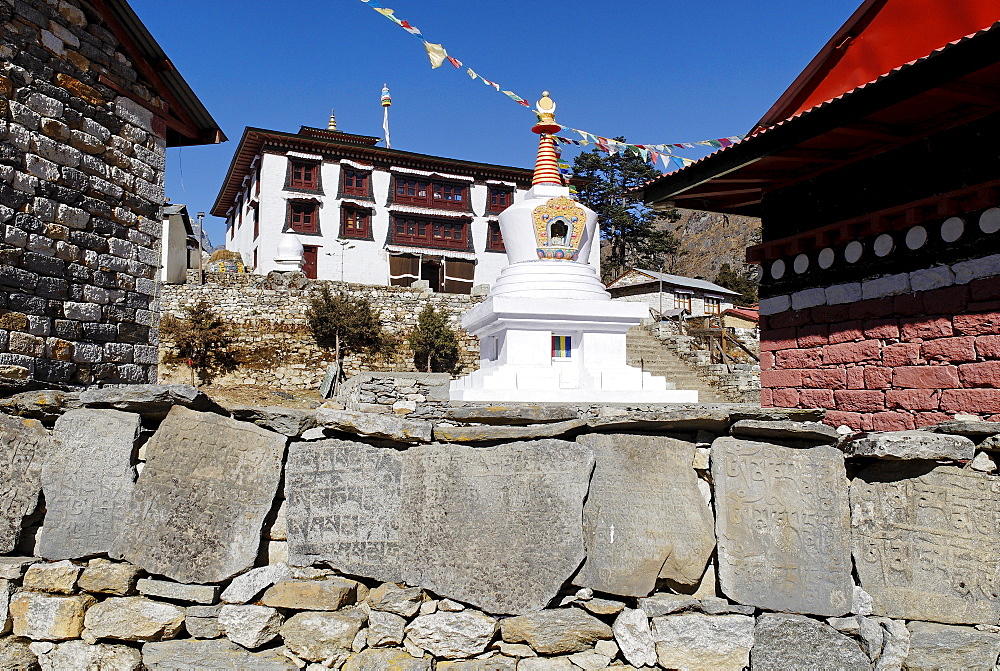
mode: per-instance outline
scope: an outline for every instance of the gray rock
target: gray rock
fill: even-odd
[[[173,409],[147,444],[147,463],[135,487],[135,499],[123,522],[123,531],[112,547],[112,553],[153,573],[186,583],[222,582],[252,567],[258,552],[263,522],[271,507],[281,474],[281,465],[286,438],[273,432],[213,414],[196,412],[179,406]]]
[[[54,446],[45,460],[42,471],[42,483],[46,506],[45,524],[39,535],[37,551],[41,556],[52,559],[65,559],[107,553],[121,529],[121,523],[131,505],[135,476],[132,459],[141,428],[140,415],[105,409],[78,409],[68,411],[56,421],[53,433]]]
[[[614,638],[621,651],[622,656],[634,667],[653,666],[657,663],[655,644],[651,631],[648,617],[642,610],[624,609],[616,619],[612,627]]]
[[[714,616],[692,613],[685,613],[652,619],[652,635],[655,642],[658,663],[665,668],[741,669],[748,666],[750,651],[754,644],[754,618],[735,614]]]
[[[952,420],[932,426],[924,427],[924,430],[939,433],[958,435],[967,437],[977,441],[981,441],[992,436],[1000,435],[1000,422],[994,422],[979,420]]]
[[[991,669],[995,667],[1000,650],[1000,634],[991,632],[979,631],[971,627],[964,627],[923,622],[911,622],[906,625],[910,633],[909,652],[904,662],[907,669]]]
[[[37,656],[30,648],[30,644],[28,639],[12,637],[2,637],[0,641],[0,669],[15,669],[19,671],[39,671],[40,667]]]
[[[482,448],[447,445],[416,446],[404,452],[400,533],[404,581],[494,613],[513,614],[545,608],[585,558],[581,522],[583,502],[594,463],[593,453],[587,448],[564,441],[549,439]],[[482,566],[489,566],[490,580],[483,580]]]
[[[316,411],[278,407],[266,407],[262,408],[245,406],[238,406],[228,408],[233,418],[242,421],[251,422],[263,428],[291,437],[301,436],[303,432],[316,427]]]
[[[11,582],[7,580],[0,580],[0,634],[6,634],[10,632],[12,625],[9,609],[10,599],[15,589]]]
[[[503,640],[512,643],[526,643],[539,654],[555,655],[579,652],[590,649],[597,640],[612,638],[613,632],[605,623],[577,608],[562,608],[535,612],[502,620],[500,625]]]
[[[368,645],[373,647],[399,645],[403,643],[406,619],[396,614],[372,609],[369,613]]]
[[[53,422],[67,409],[75,405],[79,394],[50,390],[41,390],[39,391],[30,391],[14,394],[6,398],[0,399],[0,412],[21,417],[35,419],[45,422]]]
[[[276,609],[264,606],[252,605],[224,605],[218,617],[218,623],[227,637],[234,642],[248,649],[256,649],[273,640],[277,637],[284,619]]]
[[[429,442],[432,437],[432,424],[428,422],[402,419],[394,415],[335,410],[322,408],[316,411],[316,422],[326,428],[376,438],[380,438],[404,443]]]
[[[910,641],[910,634],[904,622],[887,618],[872,618],[883,627],[884,642],[882,652],[875,666],[875,671],[899,671],[909,653]]]
[[[218,605],[215,606],[196,606],[188,607],[185,611],[185,629],[191,637],[201,639],[211,639],[218,638],[224,635],[218,619],[222,606]]]
[[[792,409],[768,407],[761,407],[756,405],[742,404],[732,404],[724,406],[728,411],[733,422],[740,421],[746,419],[770,421],[820,422],[824,419],[827,410],[821,409]]]
[[[351,656],[343,666],[341,671],[430,671],[432,662],[431,657],[415,658],[405,651],[396,649],[368,649]],[[438,668],[443,668],[439,664]]]
[[[211,669],[215,671],[245,671],[249,669],[273,671],[298,671],[298,667],[279,649],[271,649],[253,653],[226,639],[208,640],[185,639],[171,641],[146,643],[142,648],[142,661],[145,668],[151,671],[170,671]]]
[[[49,651],[36,655],[42,671],[63,671],[69,669],[101,669],[111,671],[139,671],[142,667],[142,656],[138,650],[124,645],[99,644],[89,645],[81,641],[70,641],[54,645]]]
[[[678,406],[673,409],[622,415],[600,416],[588,420],[588,426],[606,431],[616,430],[624,432],[651,431],[674,433],[693,433],[699,431],[706,431],[716,434],[724,434],[731,424],[731,410],[723,406],[693,405],[691,406]]]
[[[291,617],[282,626],[280,632],[287,647],[300,658],[316,662],[332,659],[336,662],[345,660],[350,656],[354,639],[367,620],[366,614],[361,609],[349,609],[339,612],[302,612]]]
[[[466,610],[461,612],[437,612],[433,614],[417,616],[405,630],[408,640],[437,658],[451,659],[472,657],[483,653],[495,634],[498,622],[493,618],[474,610]]]
[[[278,563],[253,569],[233,579],[229,586],[222,592],[221,600],[226,603],[242,604],[250,602],[263,591],[278,582],[291,578],[291,571],[285,563]]]
[[[6,556],[0,558],[0,579],[13,580],[20,580],[28,567],[38,560],[33,557],[26,557]]]
[[[838,631],[856,639],[870,659],[874,660],[878,658],[882,650],[885,636],[882,627],[873,619],[855,615],[850,617],[838,618],[829,618],[827,622]]]
[[[656,617],[686,611],[694,611],[701,610],[701,604],[698,599],[691,596],[666,593],[656,593],[647,598],[640,598],[638,602],[639,608],[649,617]]]
[[[812,443],[833,444],[837,443],[840,437],[835,428],[818,422],[801,422],[785,420],[761,420],[746,419],[735,422],[729,432],[734,436],[757,438],[767,438],[786,441],[803,441]]]
[[[568,656],[561,656],[559,657],[541,657],[521,659],[518,663],[518,671],[575,671],[576,668],[570,660]]]
[[[24,590],[65,594],[73,594],[76,584],[82,568],[67,560],[51,563],[37,563],[30,566],[24,576],[22,584]]]
[[[997,464],[991,456],[986,452],[978,452],[972,461],[969,466],[975,470],[988,473],[994,472],[997,468]]]
[[[694,444],[662,436],[590,434],[577,438],[579,443],[595,451],[596,464],[583,514],[584,537],[587,557],[573,583],[602,592],[626,596],[645,596],[653,590],[658,576],[684,584],[695,584],[701,577],[715,545],[712,512],[699,493],[697,475],[692,467]]]
[[[844,455],[831,445],[800,449],[723,437],[713,442],[711,469],[715,492],[720,588],[729,599],[765,609],[833,616],[846,615],[850,609],[853,585],[850,551],[850,516]]]
[[[373,609],[389,612],[407,618],[414,616],[421,607],[423,600],[423,591],[418,587],[400,587],[392,583],[384,583],[369,593],[368,601]]]
[[[53,641],[70,639],[79,637],[84,625],[84,615],[88,608],[95,603],[95,599],[89,595],[75,596],[59,596],[30,592],[20,592],[10,600],[9,610],[13,623],[13,632],[15,636],[21,636],[35,640],[48,640]]]
[[[1000,518],[1000,495],[995,477],[971,470],[948,466],[934,466],[925,462],[885,462],[877,463],[859,473],[851,484],[851,499],[855,565],[863,588],[873,598],[873,614],[892,618],[958,624],[995,623],[1000,617],[1000,594],[993,578],[981,568],[1000,563],[1000,550],[996,543],[996,525],[986,521]]]
[[[150,600],[142,597],[111,597],[88,609],[85,617],[86,635],[92,639],[111,639],[129,641],[156,641],[175,638],[182,629],[185,615],[184,609],[174,605]]]
[[[751,667],[755,669],[784,671],[788,669],[843,669],[851,671],[870,668],[870,661],[856,642],[827,625],[799,615],[767,613],[759,617],[753,632],[753,649],[751,653]]]
[[[358,582],[335,576],[317,580],[282,580],[266,590],[260,599],[261,603],[268,606],[298,610],[329,611],[337,610],[344,606],[355,603],[357,599]]]
[[[871,595],[860,587],[855,586],[853,591],[851,612],[858,615],[867,616],[872,614],[873,602]]]
[[[184,584],[162,580],[142,579],[137,582],[137,590],[144,596],[158,597],[178,601],[202,604],[214,604],[218,598],[218,587],[211,585],[198,585]]]
[[[594,598],[589,600],[577,602],[578,605],[594,615],[606,616],[609,615],[616,615],[622,611],[624,607],[623,602],[600,598]]]
[[[578,412],[574,406],[543,405],[493,405],[482,407],[464,407],[448,408],[445,412],[445,419],[461,422],[507,425],[507,426],[561,422],[578,418]]]
[[[518,666],[518,660],[508,657],[496,656],[485,659],[462,660],[452,661],[438,661],[435,668],[441,671],[514,671]]]
[[[138,578],[142,571],[139,567],[123,562],[115,562],[101,558],[96,558],[90,560],[80,576],[77,583],[80,589],[87,592],[110,594],[120,596],[127,596],[134,593]]]
[[[324,561],[348,574],[365,576],[385,581],[400,581],[402,572],[399,554],[400,484],[403,454],[391,448],[380,448],[349,441],[332,439],[320,441],[291,443],[285,473],[285,492],[287,504],[287,531],[291,564],[306,565]]]
[[[474,426],[435,426],[433,434],[435,440],[444,442],[461,443],[484,442],[506,440],[522,440],[561,436],[586,426],[587,422],[581,419],[574,419],[561,422],[536,424],[525,426],[508,426],[496,425]]]
[[[738,604],[731,603],[727,599],[708,596],[701,598],[700,603],[702,612],[713,615],[730,614],[753,615],[755,611],[754,607]]]
[[[973,458],[976,444],[967,437],[919,430],[904,431],[879,433],[869,433],[864,437],[845,443],[844,448],[849,456],[907,460],[914,459],[934,460],[939,459],[968,460]]]
[[[0,414],[0,463],[5,464],[4,476],[0,482],[0,500],[5,501],[0,516],[0,553],[7,554],[13,552],[18,542],[23,522],[35,510],[41,490],[41,473],[43,460],[51,448],[51,439],[39,420],[18,418]]]
[[[83,407],[108,408],[137,413],[152,420],[163,420],[174,406],[182,406],[196,411],[227,412],[201,391],[190,385],[178,384],[159,385],[143,384],[136,384],[119,387],[92,388],[81,393],[79,401]]]

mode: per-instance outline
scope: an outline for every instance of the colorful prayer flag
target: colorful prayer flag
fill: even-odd
[[[427,52],[432,68],[439,68],[447,57],[447,53],[441,44],[435,44],[424,41],[423,43]]]
[[[461,68],[462,64],[462,62],[448,55],[447,60],[456,68]]]

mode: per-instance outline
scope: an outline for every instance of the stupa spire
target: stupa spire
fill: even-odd
[[[331,109],[327,130],[336,131],[337,129],[335,114],[333,109]]]
[[[542,184],[564,185],[559,170],[555,145],[555,140],[552,134],[558,132],[561,127],[555,120],[556,103],[549,97],[549,91],[543,91],[542,97],[536,104],[536,114],[539,120],[531,130],[539,134],[540,138],[532,182],[532,186]]]

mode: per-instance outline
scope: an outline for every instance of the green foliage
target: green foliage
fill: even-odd
[[[738,300],[739,305],[749,306],[758,303],[758,288],[755,271],[750,270],[738,271],[731,268],[730,264],[724,263],[720,268],[719,272],[715,279],[714,283],[741,294]]]
[[[218,319],[207,302],[200,299],[196,304],[184,307],[182,318],[166,315],[161,319],[160,330],[165,339],[173,343],[173,355],[171,359],[175,361],[185,361],[198,375],[199,383],[210,383],[214,376],[235,370],[238,360],[233,350],[234,345],[232,334],[224,322]]]
[[[368,300],[362,297],[352,298],[343,292],[332,294],[327,286],[323,286],[319,295],[311,299],[307,314],[308,323],[313,336],[320,347],[334,350],[339,364],[341,357],[354,353],[365,352],[377,354],[386,352],[390,343],[374,310]]]
[[[414,354],[414,364],[418,370],[426,370],[426,372],[451,372],[456,368],[458,361],[458,342],[455,332],[449,327],[445,314],[428,305],[419,315],[417,328],[410,334],[409,342]]]
[[[603,277],[608,282],[633,267],[660,269],[668,265],[669,257],[678,254],[679,242],[675,235],[664,226],[678,219],[677,211],[657,212],[639,202],[626,197],[626,192],[660,176],[660,172],[634,153],[626,152],[609,156],[596,149],[579,155],[574,160],[574,174],[592,180],[589,184],[580,188],[579,200],[597,212],[601,238],[608,243],[609,252],[603,265]],[[625,141],[621,136],[616,141]]]

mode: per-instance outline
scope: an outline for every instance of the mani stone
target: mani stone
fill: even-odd
[[[768,613],[760,616],[753,631],[753,648],[751,654],[751,669],[766,671],[785,671],[789,669],[840,669],[852,671],[871,668],[871,662],[854,640],[838,632],[831,626],[800,615]]]
[[[580,565],[585,556],[581,521],[583,503],[595,461],[592,450],[566,441],[548,439],[481,448],[439,444],[411,447],[403,456],[400,538],[404,581],[496,614],[517,614],[545,608]]]
[[[645,596],[653,591],[658,576],[685,584],[697,583],[714,548],[714,527],[711,510],[699,493],[697,475],[693,468],[694,444],[662,436],[589,434],[576,441],[595,451],[596,465],[583,513],[583,529],[587,558],[573,583],[601,592],[625,596]]]
[[[501,620],[501,631],[503,640],[510,643],[526,643],[538,654],[554,655],[580,652],[591,648],[597,640],[613,638],[612,628],[594,617],[577,608],[569,608],[544,610]]]
[[[56,421],[53,433],[53,446],[42,467],[42,484],[46,507],[45,522],[38,539],[37,554],[50,559],[65,559],[107,553],[120,530],[121,523],[131,505],[135,478],[132,457],[141,428],[141,418],[137,414],[105,409],[79,409],[68,411]]]
[[[880,462],[860,472],[851,485],[854,556],[861,587],[873,597],[873,614],[899,619],[931,621],[953,624],[995,624],[1000,616],[1000,588],[992,568],[1000,564],[1000,548],[996,544],[997,523],[1000,518],[1000,479],[980,472],[949,466],[936,466],[923,462],[886,462]]]
[[[971,627],[962,627],[917,621],[908,623],[907,627],[910,633],[909,653],[905,659],[906,669],[990,669],[995,667],[1000,650],[1000,634],[992,632],[979,631]]]
[[[692,613],[652,618],[652,633],[656,646],[657,659],[660,666],[667,669],[688,669],[692,668],[713,669],[741,669],[748,666],[750,653],[754,643],[754,618],[742,615],[722,615],[716,616]]]
[[[197,640],[187,639],[161,642],[151,642],[142,646],[142,661],[145,668],[151,671],[172,671],[200,669],[211,669],[215,671],[245,671],[249,669],[265,669],[269,671],[298,671],[298,667],[279,649],[270,649],[258,652],[252,652],[226,639],[208,640]]]
[[[349,433],[407,443],[431,441],[432,436],[432,423],[424,421],[405,420],[392,415],[336,410],[321,408],[316,412],[316,422],[323,427]]]
[[[51,448],[51,438],[38,420],[18,418],[0,414],[0,463],[4,464],[4,475],[0,482],[0,499],[4,502],[2,515],[0,515],[0,554],[8,554],[14,551],[18,541],[24,519],[35,511],[41,489],[41,472],[44,458]]]
[[[134,502],[125,517],[122,532],[111,549],[116,558],[124,558],[148,571],[184,583],[222,582],[250,568],[258,553],[263,522],[271,507],[279,482],[286,437],[251,424],[175,406],[148,443],[146,465],[135,486]]]
[[[845,444],[849,456],[904,460],[935,460],[939,459],[962,460],[969,460],[974,457],[975,443],[967,437],[919,430],[892,432],[875,432]]]
[[[211,605],[217,601],[219,587],[208,585],[191,585],[162,580],[146,579],[140,579],[137,584],[138,592],[144,596],[156,597],[178,601]]]
[[[841,617],[850,610],[853,590],[848,489],[843,452],[829,445],[798,449],[722,436],[712,444],[711,471],[715,488],[720,588],[733,601],[771,610]]]
[[[345,573],[394,582],[401,581],[402,571],[399,555],[400,482],[403,454],[391,448],[379,448],[356,442],[329,439],[315,442],[294,442],[290,445],[285,474],[285,493],[287,505],[287,531],[290,564],[303,565],[324,561]]]

